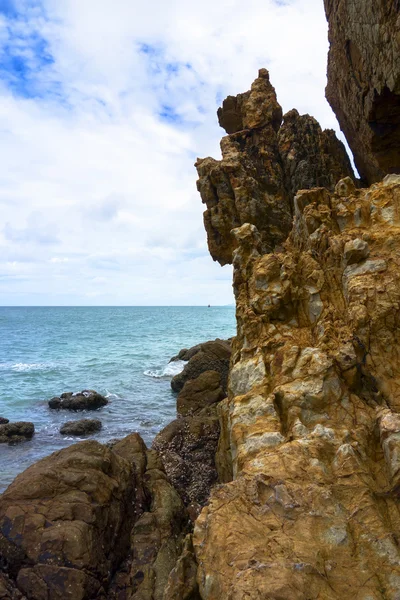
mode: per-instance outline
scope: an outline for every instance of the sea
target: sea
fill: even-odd
[[[183,369],[185,362],[169,362],[180,350],[217,337],[225,339],[235,335],[236,327],[234,306],[222,307],[0,307],[0,415],[12,421],[32,421],[36,427],[33,439],[16,445],[0,444],[0,492],[4,491],[16,476],[35,461],[81,439],[61,435],[58,430],[66,421],[93,417],[102,420],[103,430],[91,437],[103,443],[138,431],[146,443],[150,445],[156,434],[176,416],[176,396],[171,390],[170,383],[172,376]],[[77,392],[86,389],[94,389],[108,398],[109,404],[97,411],[85,412],[56,411],[48,408],[48,400],[65,392]]]

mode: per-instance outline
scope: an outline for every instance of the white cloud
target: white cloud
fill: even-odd
[[[221,269],[208,255],[202,223],[203,208],[195,186],[196,175],[193,164],[197,156],[219,155],[219,141],[223,133],[217,123],[215,111],[223,97],[248,90],[260,67],[268,67],[284,111],[294,106],[317,117],[324,127],[338,127],[324,97],[327,44],[327,29],[321,0],[293,0],[283,4],[269,0],[204,0],[201,4],[188,0],[154,0],[150,3],[128,0],[42,0],[42,5],[25,0],[15,0],[13,10],[0,17],[0,56],[2,63],[0,90],[0,203],[4,224],[0,231],[0,304],[225,304],[231,302],[231,268]]]

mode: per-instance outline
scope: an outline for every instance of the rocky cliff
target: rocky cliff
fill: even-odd
[[[398,0],[324,0],[326,14],[329,22],[329,33],[330,47],[328,63],[328,82],[326,94],[352,150],[359,173],[366,183],[370,184],[381,179],[386,173],[400,173],[400,5]]]
[[[199,188],[206,206],[205,221],[211,255],[222,264],[233,262],[238,326],[231,365],[228,400],[222,404],[220,454],[232,460],[232,481],[214,490],[211,499],[196,521],[193,539],[201,598],[305,600],[315,598],[342,600],[399,599],[400,591],[399,511],[400,441],[399,363],[398,359],[400,288],[398,283],[400,231],[400,176],[390,175],[368,189],[357,189],[349,175],[332,184],[335,177],[350,172],[341,146],[332,133],[322,132],[315,120],[291,110],[279,128],[279,111],[265,71],[261,72],[250,93],[226,100],[219,112],[219,120],[230,134],[222,140],[223,161],[198,160]],[[259,88],[268,84],[268,110],[257,97]],[[248,106],[257,119],[247,117]],[[241,207],[247,202],[252,214]],[[270,223],[282,223],[276,230]]]

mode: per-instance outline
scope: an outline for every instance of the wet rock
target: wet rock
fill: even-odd
[[[0,498],[0,554],[6,571],[21,592],[29,598],[43,598],[47,600],[104,598],[111,576],[129,549],[129,535],[134,521],[132,500],[135,496],[135,477],[129,462],[95,441],[85,441],[61,450],[38,462],[19,475]]]
[[[206,371],[215,371],[219,373],[221,378],[221,385],[223,390],[226,390],[231,352],[231,346],[225,341],[217,339],[200,345],[200,347],[197,351],[191,358],[185,366],[183,371],[172,378],[171,385],[173,391],[180,392],[185,384],[188,380],[195,379],[200,375]]]
[[[48,403],[49,408],[60,410],[72,410],[76,411],[89,410],[96,410],[108,404],[108,399],[93,390],[83,390],[82,392],[76,393],[69,392],[61,394],[61,396],[52,398]]]
[[[9,419],[2,417],[0,417],[0,425],[9,423]]]
[[[32,438],[34,434],[34,424],[30,422],[17,422],[13,423],[0,424],[0,443],[7,443],[12,444],[17,443],[28,440]]]
[[[97,432],[101,430],[102,424],[100,420],[96,419],[84,419],[77,421],[70,421],[64,424],[60,429],[60,433],[64,435],[73,435],[78,436],[89,435]]]
[[[328,84],[326,90],[326,96],[334,111],[354,155],[355,163],[360,174],[366,183],[370,184],[380,180],[386,173],[400,173],[400,25],[399,6],[397,1],[373,0],[324,0],[325,9],[329,24],[329,35],[330,47],[328,61]]]
[[[199,375],[196,379],[187,380],[179,394],[177,400],[177,411],[180,416],[188,416],[193,415],[208,407],[214,405],[224,399],[226,395],[221,385],[221,377],[219,373],[215,371],[205,371]]]

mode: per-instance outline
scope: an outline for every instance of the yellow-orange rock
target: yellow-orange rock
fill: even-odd
[[[293,227],[284,247],[270,254],[263,253],[259,233],[253,224],[245,224],[233,232],[238,245],[233,258],[238,331],[233,351],[224,441],[229,443],[233,466],[233,481],[217,488],[196,522],[193,540],[198,569],[198,584],[202,600],[312,600],[397,600],[400,596],[400,498],[400,358],[400,176],[393,175],[367,189],[357,190],[348,180],[340,182],[333,194],[322,188],[297,192]]]

